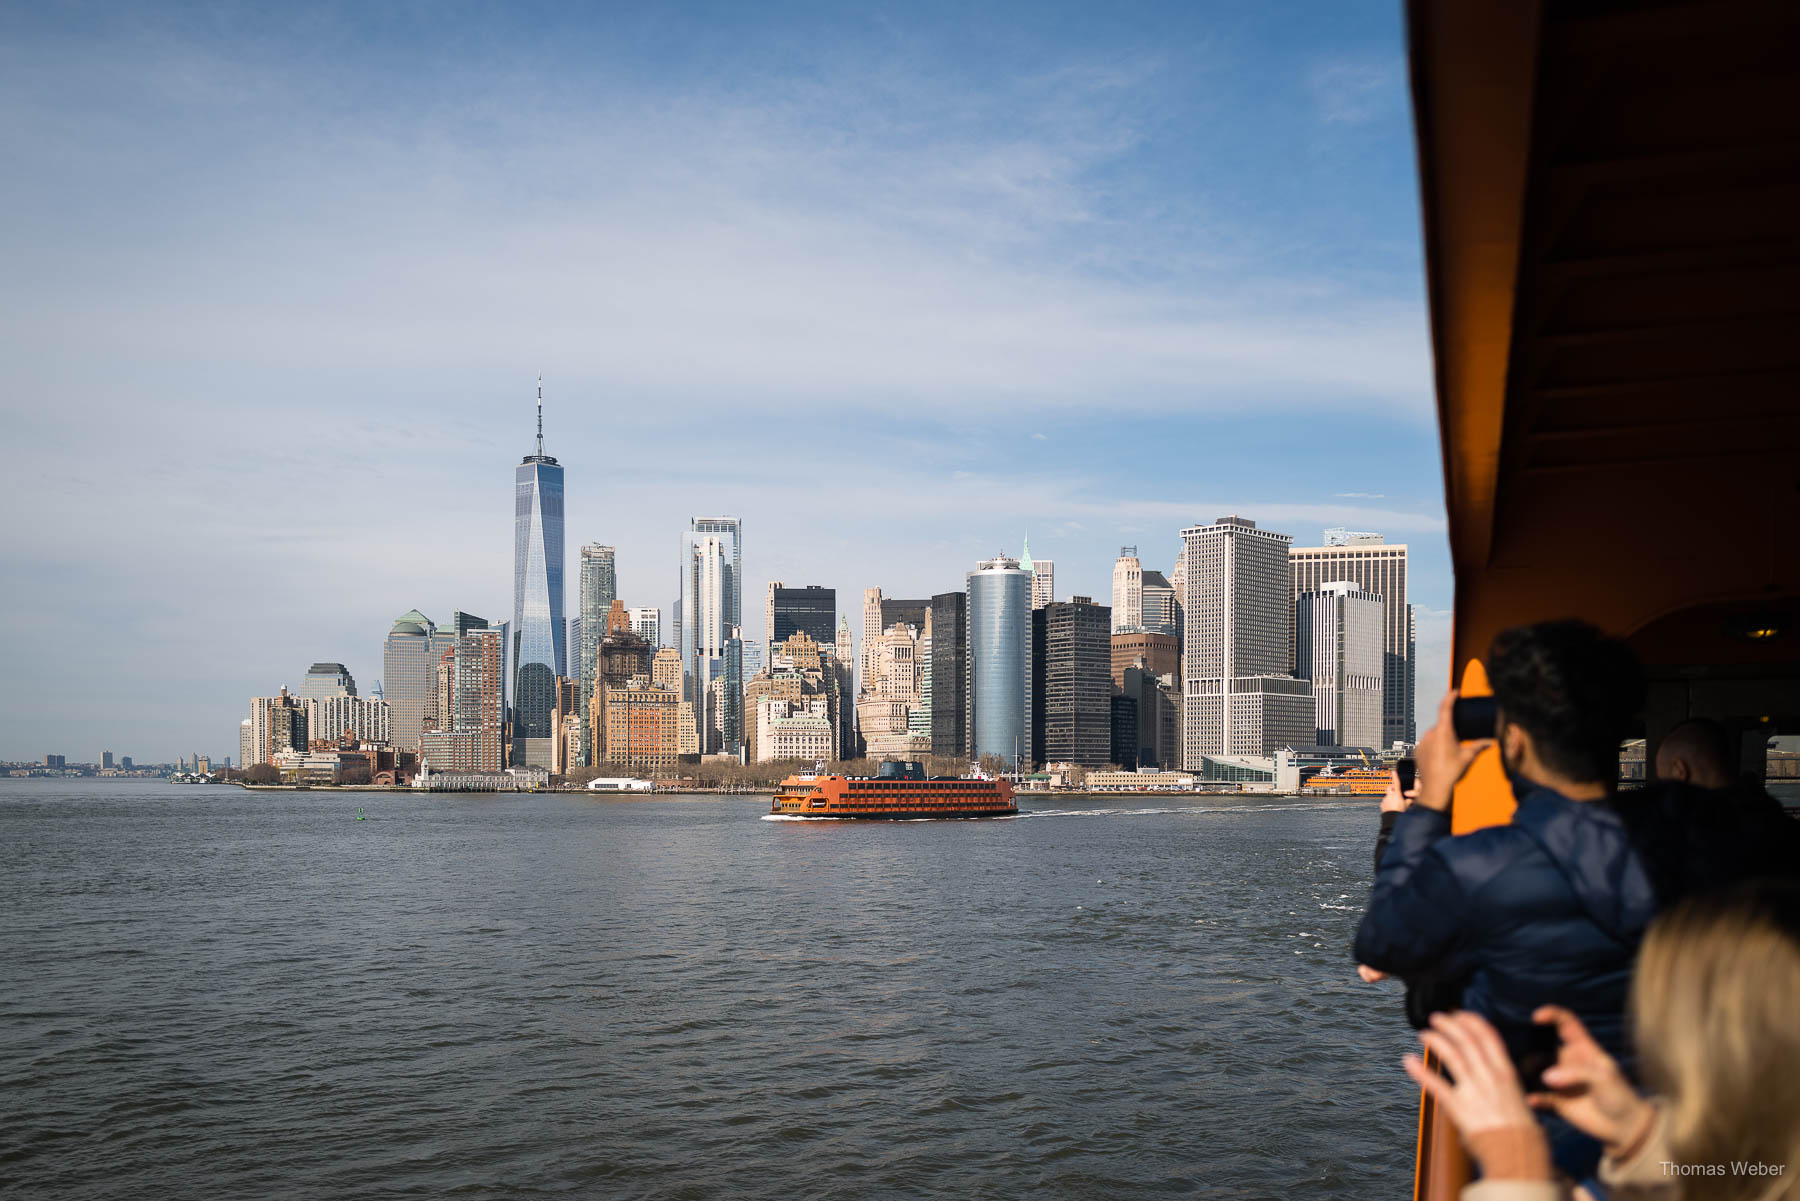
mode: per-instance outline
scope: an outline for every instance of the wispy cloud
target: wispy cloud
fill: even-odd
[[[1315,67],[1307,78],[1322,121],[1334,125],[1363,125],[1379,117],[1399,100],[1400,63],[1397,57],[1390,59],[1352,58],[1334,60]]]
[[[1386,494],[1382,493],[1360,492],[1340,492],[1331,494],[1334,498],[1349,499],[1385,499]]]

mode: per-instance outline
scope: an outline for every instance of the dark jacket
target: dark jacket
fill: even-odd
[[[1599,1042],[1628,1068],[1632,1061],[1624,1042],[1624,1012],[1635,952],[1659,905],[1649,874],[1618,811],[1608,802],[1573,802],[1541,787],[1522,798],[1511,823],[1451,838],[1449,816],[1417,805],[1398,816],[1355,941],[1356,961],[1402,977],[1429,975],[1442,979],[1466,979],[1461,1005],[1492,1020],[1519,1062],[1545,1037],[1531,1022],[1532,1011],[1544,1004],[1562,1004],[1577,1014]]]

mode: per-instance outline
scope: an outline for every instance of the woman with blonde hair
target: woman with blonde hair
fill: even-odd
[[[1800,889],[1787,882],[1763,882],[1682,902],[1654,921],[1643,944],[1632,985],[1631,1022],[1644,1079],[1655,1099],[1646,1101],[1572,1013],[1557,1007],[1542,1007],[1533,1019],[1556,1028],[1561,1043],[1557,1062],[1543,1072],[1544,1091],[1527,1098],[1500,1037],[1484,1019],[1472,1013],[1438,1014],[1420,1039],[1440,1058],[1449,1080],[1409,1054],[1405,1070],[1444,1107],[1481,1170],[1482,1179],[1463,1191],[1463,1201],[1547,1201],[1567,1195],[1551,1171],[1549,1151],[1531,1107],[1553,1111],[1606,1146],[1600,1177],[1616,1196],[1693,1201],[1800,1201]]]

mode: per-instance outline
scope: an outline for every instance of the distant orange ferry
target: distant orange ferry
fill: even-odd
[[[831,819],[868,819],[973,818],[1011,816],[1018,813],[1009,781],[982,777],[928,778],[919,763],[883,762],[876,777],[853,777],[816,772],[791,775],[781,783],[772,800],[770,815]]]

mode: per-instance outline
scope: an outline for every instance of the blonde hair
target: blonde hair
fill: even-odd
[[[1679,1196],[1692,1201],[1800,1201],[1800,890],[1785,883],[1768,883],[1681,903],[1654,921],[1643,945],[1632,985],[1632,1015],[1645,1083],[1669,1102],[1668,1143],[1673,1163],[1680,1165]],[[1761,1173],[1744,1170],[1741,1165],[1765,1165]]]

